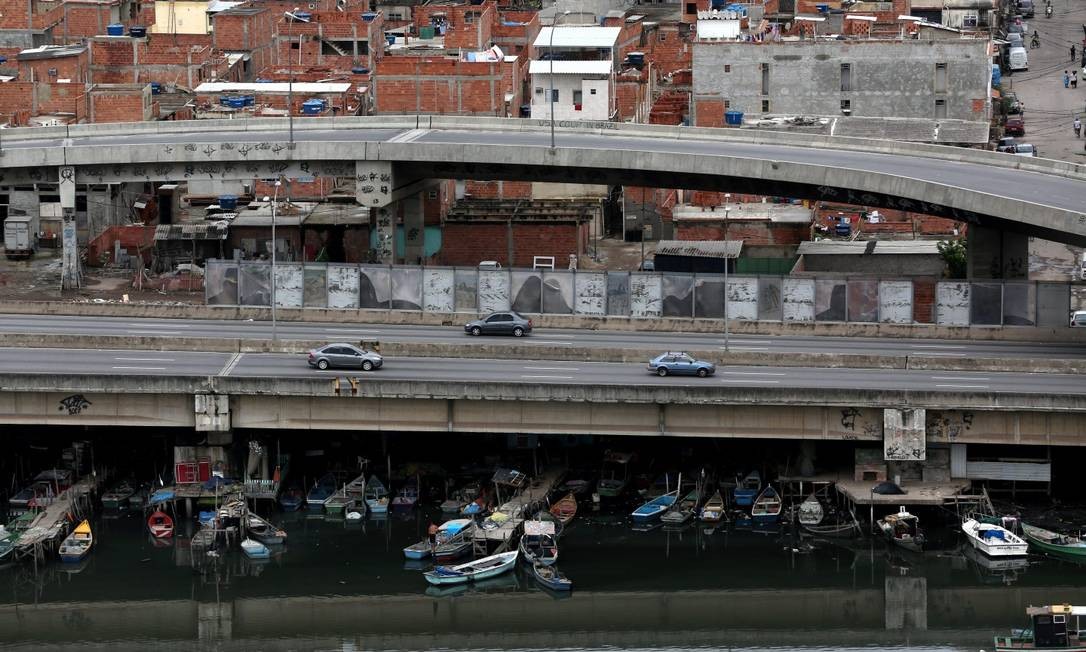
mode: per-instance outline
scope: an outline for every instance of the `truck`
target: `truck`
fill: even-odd
[[[4,245],[6,257],[11,260],[30,258],[36,251],[38,245],[39,217],[35,215],[9,215],[4,221]]]

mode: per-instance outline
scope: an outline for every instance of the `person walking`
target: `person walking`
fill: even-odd
[[[1078,80],[1078,70],[1076,69],[1071,71],[1071,76],[1070,85],[1072,89],[1076,89]]]
[[[1076,138],[1080,138],[1081,127],[1081,123],[1080,119],[1076,116],[1073,122],[1073,130]]]
[[[1069,84],[1070,80],[1069,74],[1067,70],[1066,69],[1063,73],[1063,84],[1065,88],[1069,88]]]

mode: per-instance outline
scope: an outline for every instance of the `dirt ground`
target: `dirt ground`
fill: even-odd
[[[128,301],[152,304],[204,304],[204,296],[202,288],[194,292],[182,291],[162,292],[155,290],[138,290],[133,287],[134,271],[84,268],[84,286],[79,290],[62,292],[60,288],[61,280],[61,261],[59,255],[51,251],[43,251],[26,261],[11,261],[0,257],[0,300],[32,301],[113,302],[123,302],[124,295],[128,294]]]

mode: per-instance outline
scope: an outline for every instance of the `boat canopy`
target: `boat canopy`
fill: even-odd
[[[552,521],[524,521],[524,534],[530,536],[554,535],[555,531],[555,523]]]
[[[92,530],[88,521],[84,520],[75,528],[74,533],[80,535],[90,535]]]

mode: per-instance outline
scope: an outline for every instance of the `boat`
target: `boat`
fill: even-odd
[[[345,520],[351,522],[356,522],[361,521],[364,517],[364,506],[360,511],[359,506],[355,506],[347,510],[345,514]]]
[[[307,509],[311,511],[321,511],[329,497],[336,493],[337,485],[336,475],[332,473],[327,473],[318,480],[306,494],[306,501]]]
[[[128,506],[132,508],[140,509],[146,504],[150,494],[150,485],[145,483],[138,487],[128,499]]]
[[[678,499],[678,489],[676,489],[652,499],[639,507],[635,511],[630,514],[635,525],[643,525],[654,521],[663,515]]]
[[[441,503],[440,507],[442,514],[461,514],[463,509],[474,500],[475,497],[480,495],[480,489],[477,483],[462,487],[455,491]]]
[[[633,459],[633,454],[613,452],[608,451],[604,456],[603,465],[600,477],[597,483],[597,494],[602,498],[613,498],[622,494],[626,489],[630,481],[629,466]]]
[[[424,559],[430,556],[438,546],[446,543],[473,524],[473,519],[455,519],[446,521],[439,526],[435,526],[433,537],[428,537],[403,549],[404,554],[407,559],[415,560]]]
[[[576,515],[578,508],[578,503],[574,493],[571,492],[550,506],[549,512],[564,525],[569,523]]]
[[[447,563],[461,558],[471,552],[474,546],[473,537],[474,528],[467,528],[454,535],[444,542],[439,544],[433,549],[431,553],[436,563]]]
[[[529,520],[524,522],[524,534],[520,537],[519,548],[524,560],[529,563],[541,563],[547,565],[553,565],[558,559],[558,550],[555,533],[555,522]]]
[[[338,491],[325,501],[324,506],[325,512],[330,515],[342,515],[350,507],[354,505],[355,499],[344,491]]]
[[[147,520],[148,529],[154,538],[169,538],[173,536],[175,527],[173,519],[165,511],[157,510],[150,515]]]
[[[15,544],[18,537],[17,533],[11,530],[6,529],[3,525],[0,525],[0,564],[3,564],[12,554],[15,548]]]
[[[665,524],[673,526],[684,524],[693,519],[698,512],[698,506],[701,500],[702,495],[700,486],[695,486],[662,515],[661,519]]]
[[[1025,610],[1031,622],[1027,628],[1012,630],[1011,636],[995,636],[994,641],[995,652],[1010,652],[1016,650],[1044,650],[1068,652],[1086,652],[1086,641],[1082,639],[1081,617],[1086,614],[1086,607],[1064,604],[1036,607],[1030,606]]]
[[[762,485],[761,475],[759,471],[753,470],[737,482],[736,486],[733,490],[733,497],[735,505],[744,507],[749,506],[753,506],[755,500],[761,491]]]
[[[287,533],[283,530],[277,527],[265,519],[253,513],[248,513],[246,521],[246,528],[248,536],[266,545],[275,545],[284,543],[287,537]]]
[[[780,520],[780,515],[783,508],[783,504],[779,494],[771,485],[767,485],[754,501],[751,510],[751,515],[755,524],[762,525],[776,523]]]
[[[1014,557],[1026,556],[1028,552],[1028,543],[1024,540],[1009,530],[999,525],[980,522],[972,518],[967,518],[962,524],[962,530],[973,548],[991,557]]]
[[[109,510],[115,510],[127,506],[128,500],[136,491],[128,481],[122,481],[106,492],[102,495],[101,500],[103,508]]]
[[[720,491],[718,489],[709,499],[702,508],[699,517],[701,521],[708,523],[718,523],[725,518],[726,510],[726,504]]]
[[[305,502],[305,496],[301,491],[295,487],[281,493],[279,497],[279,503],[282,509],[289,512],[297,511]]]
[[[799,507],[797,519],[801,526],[817,526],[821,523],[825,516],[825,511],[821,502],[813,492]]]
[[[572,582],[554,566],[550,566],[537,562],[532,565],[533,576],[539,584],[549,589],[557,591],[568,591],[572,589]]]
[[[173,487],[164,487],[152,492],[148,500],[148,505],[156,505],[171,501],[176,497],[175,491]]]
[[[64,539],[59,548],[59,556],[62,561],[68,563],[78,562],[85,558],[88,554],[93,544],[93,534],[89,522],[84,520]]]
[[[467,563],[455,566],[437,566],[431,571],[424,573],[425,580],[432,585],[459,584],[490,578],[504,573],[512,569],[515,565],[520,551],[511,551],[490,556]]]
[[[270,551],[268,547],[262,543],[251,538],[247,538],[241,542],[241,548],[246,557],[257,560],[270,558]]]
[[[564,493],[572,493],[575,497],[587,495],[593,484],[593,480],[581,478],[573,478],[565,480],[558,488],[559,492]]]
[[[923,550],[925,539],[923,534],[919,527],[919,518],[906,511],[905,506],[900,506],[898,514],[890,514],[877,521],[877,525],[891,543],[910,551],[919,552]]]
[[[416,482],[412,481],[404,485],[397,494],[391,501],[391,509],[395,512],[402,512],[409,511],[414,508],[418,501],[419,495],[418,486]]]
[[[1022,523],[1021,527],[1024,538],[1036,549],[1041,552],[1070,557],[1086,558],[1086,537],[1061,534],[1038,527]]]
[[[374,473],[366,483],[364,495],[366,505],[370,513],[376,515],[383,514],[387,514],[389,505],[388,491],[384,485]]]
[[[366,477],[365,473],[363,473],[345,484],[342,490],[346,495],[354,499],[355,504],[363,504],[365,499]]]

